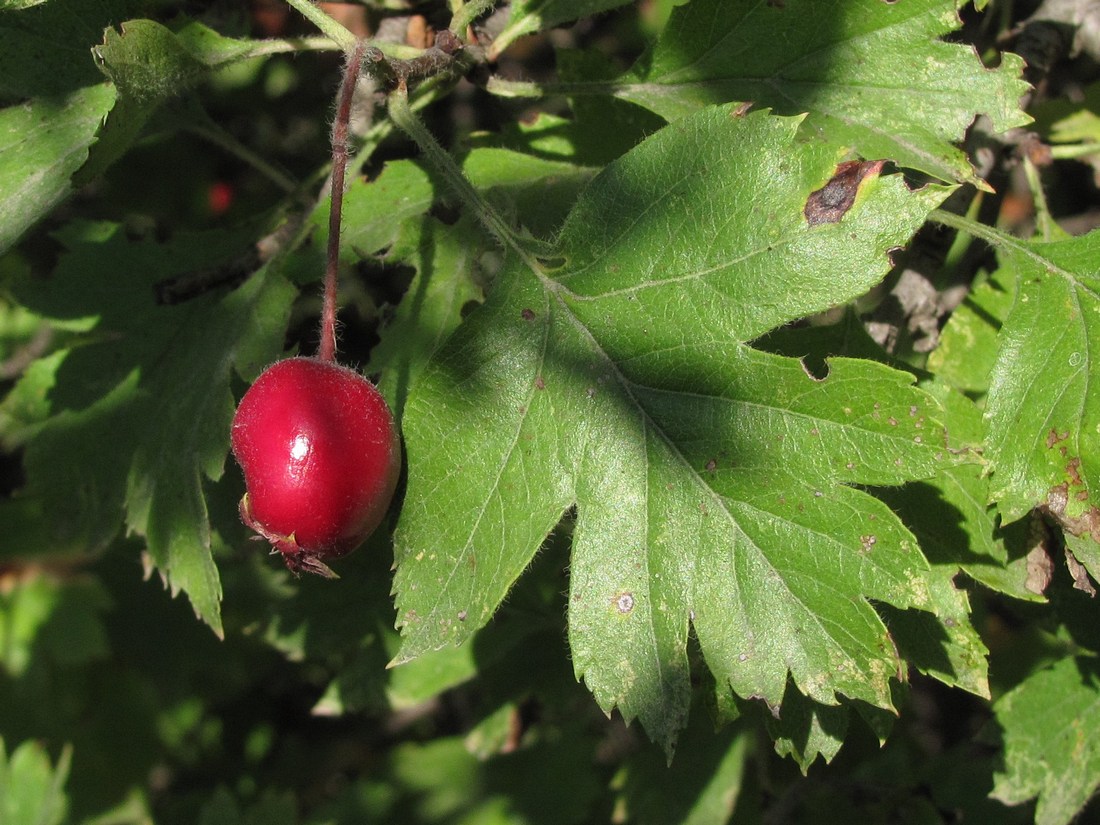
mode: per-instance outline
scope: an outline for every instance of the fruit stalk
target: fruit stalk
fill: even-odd
[[[358,40],[348,59],[338,94],[337,110],[331,134],[332,150],[331,200],[320,339],[317,357],[323,361],[331,362],[335,360],[337,298],[342,209],[346,170],[349,158],[348,135],[352,102],[366,47],[365,40]]]

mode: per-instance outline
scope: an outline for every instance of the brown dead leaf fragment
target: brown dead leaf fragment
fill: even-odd
[[[848,161],[838,164],[833,176],[824,186],[810,194],[803,209],[805,218],[810,227],[826,223],[838,223],[854,203],[859,187],[865,178],[877,176],[885,164],[883,160],[875,161]]]
[[[1044,544],[1036,544],[1027,555],[1026,568],[1027,572],[1025,586],[1028,591],[1039,595],[1043,594],[1053,578],[1054,566]]]
[[[1072,552],[1067,548],[1065,552],[1066,562],[1074,582],[1073,587],[1084,592],[1091,597],[1095,597],[1097,592],[1089,577],[1087,570],[1080,562]]]

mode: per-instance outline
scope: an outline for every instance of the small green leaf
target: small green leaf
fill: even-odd
[[[121,23],[121,33],[112,28],[105,30],[103,44],[94,48],[94,54],[101,68],[123,95],[152,107],[191,88],[205,76],[207,67],[201,60],[191,53],[172,31],[155,21],[138,19]]]
[[[644,748],[628,760],[622,771],[622,804],[629,822],[639,825],[727,825],[739,798],[747,760],[751,747],[751,737],[743,725],[734,725],[715,731],[705,713],[693,713],[691,722],[682,739],[680,758],[668,765],[664,754],[654,746]]]
[[[1005,769],[996,776],[993,797],[1009,805],[1019,804],[1038,796],[1035,822],[1039,825],[1064,825],[1072,820],[1100,786],[1100,742],[1095,734],[1100,727],[1100,676],[1093,661],[1066,657],[1052,667],[1034,674],[996,703],[993,710],[1004,732]]]
[[[971,290],[964,301],[951,315],[941,334],[938,345],[929,356],[928,367],[939,379],[959,390],[974,393],[983,393],[989,390],[990,375],[998,353],[998,333],[1013,304],[1016,286],[1014,275],[997,270]]]
[[[72,753],[68,746],[63,750],[56,766],[51,766],[49,756],[40,745],[32,741],[25,742],[13,751],[9,757],[5,754],[4,743],[0,738],[0,822],[16,825],[59,825],[65,820],[68,802],[64,789],[68,776]]]
[[[715,107],[668,126],[605,169],[585,191],[562,228],[558,249],[563,265],[549,273],[533,261],[511,260],[483,306],[469,317],[420,375],[405,410],[409,484],[395,541],[397,603],[404,641],[398,662],[467,638],[487,621],[563,513],[575,504],[578,512],[570,571],[569,635],[575,669],[607,711],[616,705],[669,750],[684,722],[690,694],[686,650],[690,624],[720,685],[778,706],[791,673],[798,688],[819,703],[836,704],[839,694],[890,707],[889,682],[901,666],[869,599],[936,612],[935,581],[910,534],[884,505],[849,484],[893,484],[933,474],[948,459],[936,404],[904,374],[872,362],[836,359],[826,380],[812,380],[797,361],[755,351],[741,344],[789,320],[853,298],[883,277],[889,248],[905,243],[944,192],[933,188],[912,193],[899,178],[867,177],[843,220],[810,227],[803,205],[835,172],[836,155],[819,144],[796,141],[797,121]]]
[[[954,147],[978,114],[987,114],[998,132],[1030,121],[1017,105],[1028,86],[1019,79],[1023,61],[1005,53],[997,70],[986,69],[970,45],[946,43],[938,39],[960,27],[955,0],[907,0],[903,3],[802,0],[762,3],[751,0],[694,0],[675,10],[657,44],[628,72],[605,88],[605,92],[639,103],[671,120],[710,104],[742,100],[786,114],[808,113],[806,131],[866,158],[886,158],[945,180],[966,181],[984,187],[962,153]]]
[[[176,33],[156,21],[137,19],[120,24],[121,33],[110,26],[103,34],[103,42],[92,49],[97,65],[118,89],[118,101],[100,134],[100,140],[81,176],[82,182],[93,179],[102,173],[128,150],[161,105],[191,90],[214,70],[248,56],[254,50],[262,54],[260,41],[240,41],[222,37],[202,25],[188,21]]]
[[[71,177],[84,164],[101,124],[115,102],[115,91],[108,83],[84,88],[59,98],[40,98],[0,111],[0,190],[5,194],[0,200],[0,253],[9,248],[24,232],[66,198],[72,192]]]
[[[105,657],[109,650],[101,615],[110,604],[107,594],[95,579],[75,578],[69,581],[59,581],[40,575],[18,582],[0,596],[0,666],[14,677],[22,676],[36,655],[62,665],[77,665]]]
[[[987,453],[992,469],[990,497],[1009,520],[1018,519],[1037,506],[1042,506],[1073,535],[1088,535],[1100,542],[1100,505],[1097,501],[1096,479],[1100,477],[1100,385],[1093,379],[1097,366],[1094,354],[1100,350],[1100,231],[1083,236],[1051,243],[1013,241],[1000,249],[1001,264],[1017,278],[1017,297],[1000,333],[1000,354],[993,369],[987,405],[989,442]]]
[[[517,39],[525,35],[544,30],[587,16],[599,13],[628,4],[631,0],[517,0],[511,4],[509,19],[504,28],[495,38],[489,54],[495,58]]]
[[[590,809],[600,789],[598,774],[591,769],[591,741],[576,730],[569,735],[483,761],[468,752],[462,738],[439,738],[425,744],[403,744],[390,753],[390,785],[415,802],[415,807],[389,821],[406,822],[426,819],[430,821],[508,825],[522,822],[531,825],[571,825],[590,821]]]
[[[471,239],[478,237],[479,229],[464,220],[452,228],[426,216],[401,238],[390,253],[390,259],[414,265],[417,270],[405,298],[398,306],[394,316],[381,333],[381,341],[372,351],[368,373],[382,372],[378,387],[389,402],[396,418],[400,422],[409,388],[432,355],[460,323],[462,309],[467,303],[482,300],[482,291],[477,281],[476,257],[485,250],[482,243],[471,243]]]
[[[1066,543],[1067,561],[1070,565],[1070,570],[1074,577],[1076,587],[1095,596],[1095,589],[1091,582],[1087,581],[1089,575],[1094,582],[1100,582],[1100,544],[1090,535],[1076,536],[1071,533],[1064,536]],[[1074,561],[1081,566],[1088,575],[1081,579],[1081,572],[1073,568]]]

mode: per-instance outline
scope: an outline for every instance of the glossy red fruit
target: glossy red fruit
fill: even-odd
[[[400,470],[400,446],[392,414],[376,388],[359,373],[329,361],[300,357],[277,362],[262,373],[242,398],[232,425],[232,450],[244,473],[247,491],[240,504],[241,519],[282,553],[290,570],[332,575],[323,560],[343,556],[357,547],[380,523],[392,498]]]

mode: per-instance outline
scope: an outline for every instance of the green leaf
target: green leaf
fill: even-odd
[[[1010,805],[1020,804],[1034,797],[1039,797],[1034,821],[1039,825],[1063,825],[1070,822],[1100,786],[1100,743],[1095,735],[1100,726],[1100,678],[1094,661],[1066,657],[1049,669],[1038,672],[1000,699],[994,707],[996,718],[1004,731],[1005,769],[996,776],[992,797]]]
[[[997,591],[1019,599],[1039,601],[1043,598],[1028,577],[1027,532],[1022,526],[1001,527],[995,507],[989,505],[989,478],[981,464],[966,464],[943,469],[935,478],[898,489],[881,491],[880,495],[902,518],[913,531],[933,565],[942,568],[950,576],[960,568],[977,581]],[[927,388],[936,395],[945,409],[944,420],[955,448],[964,449],[982,442],[983,426],[981,412],[973,402],[941,385],[933,384]],[[975,358],[980,364],[983,350],[975,346]],[[984,679],[984,659],[980,664]],[[975,324],[980,316],[972,314]]]
[[[103,77],[97,70],[90,51],[102,38],[104,27],[126,19],[147,0],[97,0],[73,4],[67,0],[44,0],[29,7],[24,3],[5,3],[0,10],[0,97],[15,100],[39,97],[62,98],[80,89],[102,83]]]
[[[0,253],[8,249],[24,232],[72,193],[71,177],[84,163],[101,124],[115,102],[115,91],[108,83],[84,88],[59,98],[40,98],[0,111],[0,189],[5,195],[0,201]]]
[[[999,269],[973,288],[959,307],[954,310],[943,330],[936,348],[929,356],[928,367],[940,380],[962,391],[974,393],[983,393],[989,390],[990,375],[998,353],[998,333],[1012,306],[1015,294],[1015,277]]]
[[[490,58],[495,58],[517,39],[525,35],[555,27],[560,24],[613,9],[627,4],[631,0],[516,0],[511,5],[509,18],[504,28],[495,38],[490,50]]]
[[[1095,596],[1095,587],[1090,591],[1091,583],[1087,582],[1087,575],[1082,582],[1079,571],[1075,570],[1073,566],[1074,561],[1081,566],[1094,581],[1100,582],[1100,544],[1090,536],[1076,536],[1071,533],[1064,536],[1066,542],[1067,560],[1075,580],[1075,586]]]
[[[112,28],[105,30],[103,43],[92,50],[98,64],[119,90],[122,95],[153,106],[191,88],[204,77],[207,68],[203,61],[191,53],[172,31],[152,20],[129,20],[120,26],[121,33]]]
[[[581,156],[593,164],[603,165],[618,157],[664,125],[664,119],[647,109],[623,100],[580,95],[569,100],[575,118],[564,134],[571,135]],[[620,67],[609,57],[595,50],[572,50],[558,49],[555,54],[558,73],[564,84],[597,80],[613,80],[620,72]]]
[[[705,714],[693,712],[691,725],[685,732],[681,747],[681,757],[668,766],[663,753],[653,746],[643,749],[628,760],[622,772],[622,802],[629,822],[639,825],[726,825],[730,820],[739,796],[751,741],[745,726],[730,726],[718,731],[714,731]]]
[[[476,277],[476,259],[485,246],[470,240],[478,237],[479,229],[464,220],[452,227],[444,225],[429,217],[425,217],[404,233],[391,252],[390,258],[416,266],[417,271],[403,300],[398,306],[394,316],[381,333],[381,340],[372,352],[368,373],[381,372],[378,388],[389,402],[397,420],[401,419],[408,390],[431,356],[460,323],[462,309],[467,303],[482,300],[482,291]]]
[[[4,743],[0,738],[0,821],[14,825],[59,825],[65,820],[68,804],[64,788],[68,776],[72,749],[64,748],[55,768],[51,766],[49,756],[40,745],[32,741],[25,742],[13,751],[9,757],[5,754]]]
[[[215,70],[256,53],[263,53],[261,41],[243,41],[222,37],[201,24],[188,20],[177,33],[152,20],[136,19],[120,24],[121,33],[110,27],[103,33],[103,42],[92,49],[97,65],[118,89],[118,103],[110,114],[88,166],[83,172],[82,180],[93,180],[127,151],[162,104],[191,90]]]
[[[23,674],[36,656],[64,665],[79,665],[89,661],[105,658],[108,653],[108,645],[101,615],[110,604],[107,594],[94,578],[74,578],[68,581],[58,581],[41,574],[19,582],[0,596],[0,664],[10,674],[17,677]]]
[[[831,178],[838,158],[825,146],[796,140],[798,121],[716,107],[668,126],[607,168],[585,191],[562,230],[557,251],[565,264],[549,272],[535,261],[512,259],[483,306],[470,316],[419,377],[404,413],[410,482],[395,539],[397,607],[405,640],[398,661],[465,639],[487,621],[565,510],[578,507],[571,566],[569,632],[575,668],[607,711],[615,705],[669,749],[685,719],[689,694],[686,646],[690,623],[720,685],[778,706],[791,672],[799,689],[817,701],[835,705],[838,693],[889,708],[889,681],[901,664],[868,598],[905,608],[934,609],[932,577],[912,537],[884,505],[848,484],[893,484],[933,474],[947,459],[935,401],[911,386],[912,377],[871,362],[836,359],[826,380],[812,380],[797,361],[752,350],[741,344],[782,323],[858,296],[885,274],[888,249],[904,244],[945,192],[932,188],[911,192],[898,177],[867,177],[842,221],[811,226],[802,212],[808,197]]]
[[[17,292],[23,303],[46,318],[63,319],[96,315],[99,319],[81,346],[70,348],[58,362],[49,393],[52,415],[26,449],[27,484],[18,498],[2,503],[0,509],[29,509],[40,516],[35,531],[14,543],[24,553],[99,550],[117,535],[124,514],[128,529],[145,537],[152,560],[174,592],[186,590],[197,613],[220,633],[220,585],[213,561],[202,479],[222,476],[234,403],[230,387],[234,367],[250,378],[279,354],[293,290],[273,272],[262,270],[232,292],[214,292],[178,305],[158,305],[155,286],[163,280],[226,262],[251,235],[220,233],[179,237],[167,245],[129,241],[117,225],[76,223],[58,234],[67,249],[49,283],[27,282]]]
[[[804,774],[820,755],[828,764],[840,750],[848,730],[850,714],[849,707],[841,705],[827,705],[812,700],[799,693],[793,684],[789,684],[782,705],[782,711],[778,717],[772,716],[766,720],[767,729],[774,740],[777,753],[793,758]]]
[[[411,255],[410,262],[418,266],[415,235],[422,217],[439,197],[443,186],[416,163],[409,161],[389,163],[375,180],[353,182],[344,197],[341,260],[351,266],[366,257],[388,251],[401,237],[401,253],[390,256],[399,262],[405,254]],[[493,201],[516,216],[523,225],[546,232],[556,229],[577,191],[593,175],[593,170],[566,162],[498,148],[479,148],[469,153],[464,162],[464,170],[471,182]],[[314,226],[314,248],[323,249],[328,237],[329,200],[324,200],[311,214],[310,221]],[[469,248],[480,251],[489,243],[481,227],[466,230]],[[322,272],[320,258],[313,261],[318,267],[306,276],[317,280]],[[406,221],[413,221],[417,227],[404,228]]]
[[[436,821],[489,825],[567,825],[589,821],[589,809],[599,789],[598,775],[591,768],[591,742],[577,731],[570,731],[572,735],[483,761],[476,758],[467,751],[461,738],[440,738],[425,744],[405,744],[391,751],[390,783],[401,791],[407,800],[403,810],[385,822]],[[371,821],[382,821],[383,817],[375,815]]]
[[[1028,87],[1019,79],[1023,61],[1005,53],[997,70],[985,68],[970,45],[946,43],[938,38],[959,28],[955,0],[907,0],[903,3],[794,0],[765,4],[752,0],[695,0],[674,10],[668,26],[654,47],[617,81],[605,87],[605,92],[641,104],[671,120],[704,106],[729,101],[748,101],[786,115],[807,112],[806,133],[845,147],[865,158],[887,158],[945,180],[967,181],[984,188],[963,154],[955,146],[978,113],[990,116],[995,132],[1030,122],[1017,103]]]
[[[987,403],[988,439],[987,456],[992,467],[990,495],[1007,519],[1014,520],[1040,505],[1073,535],[1088,535],[1100,542],[1100,508],[1097,503],[1096,479],[1100,476],[1100,385],[1092,378],[1097,368],[1093,354],[1100,348],[1100,231],[1054,243],[1010,241],[999,250],[1002,264],[1017,280],[1016,300],[1000,334],[1000,353],[993,370]]]

